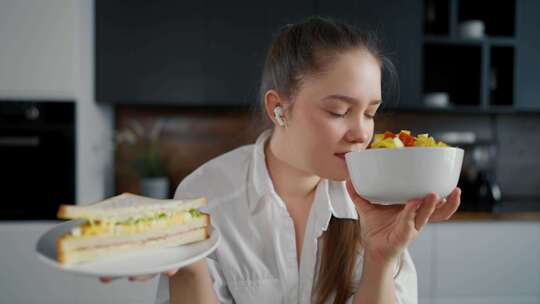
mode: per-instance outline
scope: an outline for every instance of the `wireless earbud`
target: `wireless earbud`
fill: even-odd
[[[274,114],[275,118],[280,126],[285,126],[285,123],[282,117],[283,115],[283,108],[280,106],[278,106],[274,108]]]

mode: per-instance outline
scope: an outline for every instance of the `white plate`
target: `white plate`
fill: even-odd
[[[136,253],[125,254],[121,256],[108,258],[103,260],[75,265],[64,266],[57,262],[56,241],[60,236],[70,232],[73,227],[80,224],[81,221],[72,220],[67,222],[62,223],[53,227],[41,236],[36,245],[36,252],[39,258],[47,264],[60,270],[83,275],[94,276],[99,276],[120,277],[160,273],[185,266],[205,257],[211,253],[216,249],[220,242],[221,237],[219,231],[210,226],[209,229],[210,238],[202,241],[170,248],[154,249]]]

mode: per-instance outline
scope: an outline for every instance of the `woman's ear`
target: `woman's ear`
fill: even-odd
[[[274,109],[279,106],[283,108],[283,114],[287,108],[288,105],[286,101],[281,98],[278,92],[272,89],[273,90],[268,90],[264,96],[264,108],[265,112],[268,117],[274,124],[275,125],[279,127],[281,125],[280,124],[276,118],[275,115]],[[285,117],[281,118],[285,120]]]

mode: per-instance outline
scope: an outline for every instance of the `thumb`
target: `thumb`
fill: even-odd
[[[165,272],[165,273],[168,277],[172,277],[173,276],[178,272],[179,268],[175,269],[173,269]]]
[[[415,221],[417,210],[422,204],[422,200],[416,199],[412,199],[407,201],[404,208],[400,211],[399,222],[398,226],[399,226],[401,231],[412,232],[415,228]]]
[[[372,208],[371,203],[367,200],[363,198],[358,194],[354,188],[350,179],[347,179],[346,183],[346,187],[348,192],[351,199],[355,204],[359,210],[359,212],[365,212]]]

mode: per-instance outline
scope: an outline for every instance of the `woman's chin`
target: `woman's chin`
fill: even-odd
[[[349,174],[346,168],[343,170],[333,170],[326,175],[328,176],[320,176],[322,177],[330,180],[337,181],[347,181],[345,180],[349,179]]]

